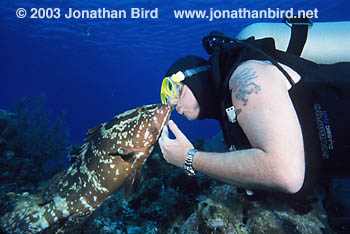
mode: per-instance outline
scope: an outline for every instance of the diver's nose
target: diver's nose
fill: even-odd
[[[182,111],[182,106],[178,105],[176,107],[176,112],[177,110],[178,114],[182,115],[183,114]]]

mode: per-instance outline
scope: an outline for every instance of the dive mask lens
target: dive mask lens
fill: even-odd
[[[175,93],[174,95],[173,90],[174,90],[172,82],[169,77],[165,77],[162,83],[161,92],[161,98],[162,104],[168,104],[169,98],[171,98],[175,97]]]

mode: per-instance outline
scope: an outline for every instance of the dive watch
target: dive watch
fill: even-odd
[[[184,166],[183,165],[185,171],[188,176],[194,176],[195,174],[195,172],[192,166],[192,164],[194,156],[198,150],[194,149],[190,149],[192,150],[189,150],[186,156],[186,157],[185,161]]]

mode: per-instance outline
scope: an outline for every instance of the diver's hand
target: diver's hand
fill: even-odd
[[[183,167],[186,157],[187,154],[189,150],[194,148],[192,144],[171,119],[168,124],[168,125],[170,129],[173,133],[175,137],[175,139],[170,139],[169,136],[168,128],[166,125],[163,129],[162,134],[159,140],[159,144],[164,158],[167,162],[179,167]]]

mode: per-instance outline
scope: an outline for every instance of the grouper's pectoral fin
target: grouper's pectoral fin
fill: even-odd
[[[61,183],[63,178],[64,178],[66,171],[66,170],[57,174],[50,179],[47,183],[42,190],[40,194],[40,198],[42,199],[42,202],[39,203],[39,206],[43,206],[52,201],[52,198],[56,195],[57,191],[61,188],[63,184]]]
[[[131,195],[132,194],[137,192],[141,188],[142,182],[142,168],[140,168],[136,170],[135,169],[134,173],[129,176],[125,181],[123,185],[124,194],[124,198],[128,199]]]

